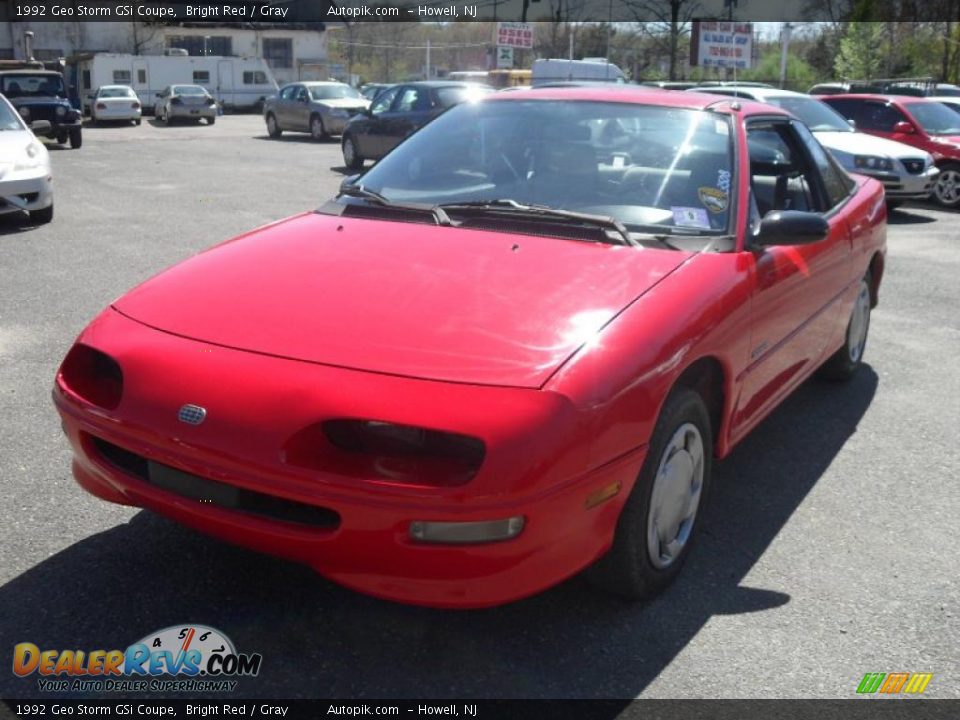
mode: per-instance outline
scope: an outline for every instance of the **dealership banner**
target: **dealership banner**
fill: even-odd
[[[744,23],[695,20],[692,25],[690,65],[714,68],[733,68],[744,70],[751,68],[753,44],[753,30],[752,23]]]

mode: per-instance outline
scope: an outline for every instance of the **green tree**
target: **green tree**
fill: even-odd
[[[847,34],[840,42],[838,55],[834,65],[835,72],[840,77],[856,79],[871,79],[877,76],[884,64],[884,27],[882,23],[866,22],[851,22],[848,27]]]

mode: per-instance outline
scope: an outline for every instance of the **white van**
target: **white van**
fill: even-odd
[[[618,66],[598,58],[592,58],[588,60],[540,59],[534,61],[532,69],[532,86],[536,86],[553,82],[584,81],[622,83],[626,82],[625,74]]]
[[[224,109],[260,109],[265,99],[277,93],[278,86],[266,62],[260,58],[167,55],[155,56],[103,53],[76,59],[79,96],[85,112],[89,112],[91,95],[102,85],[127,85],[133,88],[144,108],[153,108],[157,94],[171,84],[192,84],[204,86]]]

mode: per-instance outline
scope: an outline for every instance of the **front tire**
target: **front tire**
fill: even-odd
[[[960,164],[956,163],[947,163],[940,168],[940,172],[936,179],[933,192],[933,196],[937,203],[944,207],[954,209],[960,206]]]
[[[362,168],[364,162],[364,158],[360,154],[354,139],[350,135],[343,137],[342,144],[342,150],[345,167],[351,170],[358,170]]]
[[[871,278],[869,271],[860,281],[858,292],[846,331],[844,345],[824,364],[821,374],[827,379],[837,381],[845,381],[851,379],[861,365],[868,334],[872,299],[870,290]]]
[[[710,485],[713,441],[709,413],[700,395],[687,387],[678,387],[671,392],[664,404],[649,443],[648,453],[634,487],[620,515],[611,550],[588,570],[587,577],[595,584],[612,593],[636,600],[651,599],[671,584],[681,570],[699,530],[699,517]]]
[[[70,145],[72,149],[79,149],[82,145],[82,129],[78,127],[76,128],[72,128],[69,132],[69,139]]]
[[[210,117],[208,118],[207,119],[207,124],[212,126],[213,125],[215,124],[216,117]]]
[[[280,127],[273,113],[269,113],[266,118],[266,123],[268,134],[271,138],[279,138],[282,134],[283,131]]]

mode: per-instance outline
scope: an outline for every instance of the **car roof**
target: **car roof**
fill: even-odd
[[[723,106],[738,103],[743,115],[762,114],[780,114],[788,116],[787,112],[775,107],[746,99],[702,93],[678,92],[656,88],[631,86],[627,89],[620,85],[618,89],[607,87],[583,87],[539,88],[508,93],[493,93],[483,102],[509,102],[525,100],[552,100],[630,103],[698,110],[702,110],[715,105],[718,112],[730,114]]]
[[[843,94],[818,96],[820,99],[825,101],[832,98],[850,100],[871,100],[888,102],[893,103],[904,103],[925,102],[931,98],[909,95],[901,95],[890,93],[845,93]]]
[[[125,89],[132,90],[132,87],[130,85],[120,84],[106,84],[99,86],[99,89]]]
[[[691,92],[712,93],[719,95],[731,96],[733,92],[739,92],[746,93],[759,99],[770,97],[812,97],[806,94],[783,89],[763,86],[749,85],[735,85],[734,84],[717,87],[698,87],[689,89],[685,92]]]
[[[289,85],[302,85],[310,87],[323,86],[336,86],[349,85],[346,83],[338,81],[295,81],[286,84]]]

